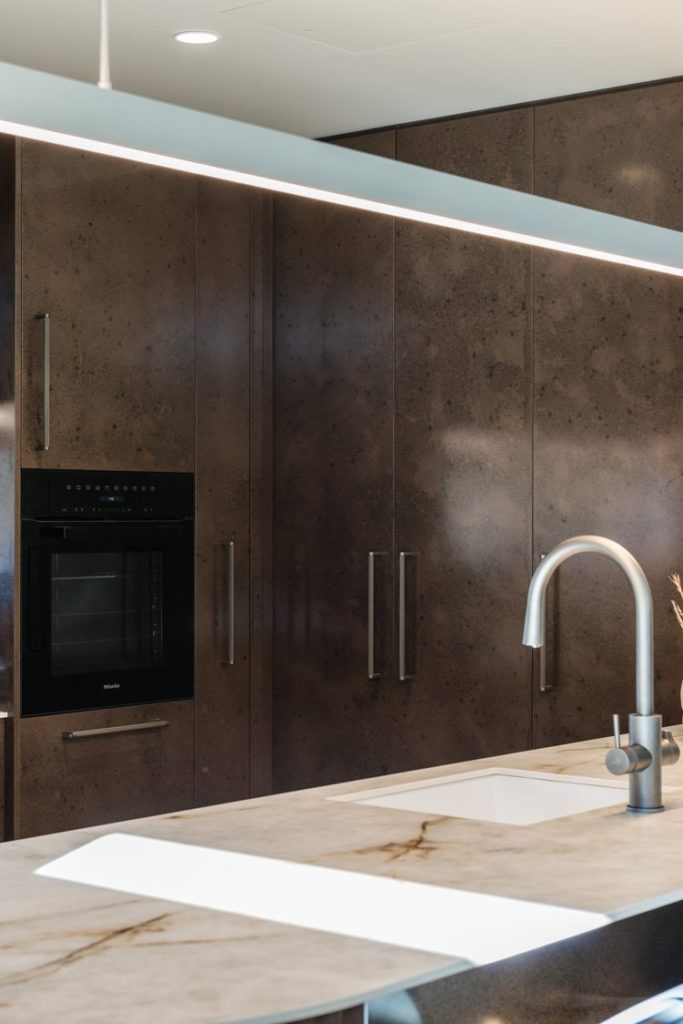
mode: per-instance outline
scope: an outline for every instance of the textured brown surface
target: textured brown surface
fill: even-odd
[[[196,803],[201,805],[243,798],[249,795],[249,714],[250,498],[250,193],[247,189],[201,179],[198,183],[197,401],[196,618],[195,700],[196,714]],[[235,546],[235,665],[228,664],[229,597],[228,592],[228,551],[231,540]]]
[[[193,470],[194,464],[194,289],[195,181],[193,177],[25,140],[22,144],[23,426],[22,457],[23,466],[116,469]],[[42,340],[35,315],[49,311],[52,325],[51,395],[51,452],[41,453],[43,384]]]
[[[22,736],[20,778],[20,819],[15,838],[20,838],[173,811],[193,806],[193,701],[183,701],[22,719]],[[95,729],[158,720],[168,721],[168,726],[154,731],[111,735],[68,741],[63,740],[63,731]]]
[[[656,707],[668,721],[680,721],[678,694],[683,673],[683,638],[671,613],[669,573],[683,570],[683,498],[681,392],[683,381],[683,285],[678,279],[537,251],[535,258],[535,554],[576,533],[601,533],[626,545],[642,563],[652,587],[655,604]],[[536,115],[536,190],[552,197],[683,230],[682,186],[680,161],[683,82],[658,87],[585,98],[538,108]],[[560,569],[559,612],[555,619],[556,666],[552,679],[557,689],[536,699],[536,746],[596,736],[608,731],[612,713],[634,711],[633,604],[629,586],[620,571],[605,559],[585,556]]]
[[[387,771],[393,690],[391,618],[393,330],[393,225],[388,219],[303,201],[275,200],[275,313],[274,571],[274,773],[276,789],[290,789]],[[377,681],[368,680],[368,551],[386,552],[378,566]],[[379,155],[393,156],[394,134],[382,132],[356,144]]]
[[[251,645],[250,656],[250,793],[254,797],[272,792],[272,637],[273,608],[272,593],[273,571],[273,349],[272,313],[273,263],[273,197],[253,190],[251,195],[252,281],[251,347],[250,526],[251,531],[250,560]]]
[[[298,562],[288,540],[295,517],[311,499],[295,488],[304,475],[279,467],[275,476],[276,524],[282,546],[275,564],[280,624],[288,614],[307,632],[309,683],[292,687],[287,674],[277,676],[276,750],[298,786],[320,781],[310,730],[320,716],[313,666],[330,670],[347,700],[338,739],[329,746],[330,777],[357,774],[363,757],[345,736],[355,728],[360,740],[369,731],[377,763],[396,768],[601,735],[608,731],[612,711],[634,711],[632,597],[618,570],[605,560],[585,558],[563,567],[553,596],[548,675],[553,692],[538,694],[538,675],[520,644],[526,585],[539,556],[573,532],[603,532],[632,548],[651,579],[655,599],[657,703],[668,721],[680,719],[677,693],[683,671],[683,639],[672,620],[668,575],[683,563],[683,476],[679,467],[683,287],[674,279],[397,222],[395,272],[395,382],[395,571],[400,550],[417,551],[416,577],[408,585],[408,671],[417,678],[399,685],[383,706],[386,725],[376,728],[367,708],[356,701],[348,648],[363,644],[361,615],[349,608],[354,596],[338,587],[340,573],[332,574],[335,606],[326,605],[327,631],[310,628],[310,613],[317,605],[300,568],[311,558],[338,559],[364,512],[357,497],[359,476],[370,465],[366,448],[358,446],[362,466],[349,475],[348,535],[337,524],[339,483],[329,486],[327,452],[348,446],[369,412],[360,406],[318,451],[319,411],[343,399],[342,384],[354,372],[348,354],[337,350],[321,406],[310,374],[310,338],[332,325],[341,334],[367,306],[365,265],[326,264],[329,253],[346,252],[349,241],[332,215],[300,203],[298,218],[307,223],[306,247],[319,246],[317,276],[294,272],[306,249],[291,236],[298,224],[285,223],[276,240],[276,267],[288,263],[287,289],[278,289],[276,351],[284,336],[282,322],[300,349],[276,359],[276,438],[282,454],[305,450],[307,492],[325,489],[332,501],[323,520],[312,517],[309,535],[300,530]],[[683,84],[679,82],[499,113],[479,115],[397,130],[397,158],[679,229],[683,228],[680,149]],[[364,507],[382,516],[374,491]],[[374,145],[378,136],[360,136],[355,145]],[[530,687],[535,714],[535,732],[530,732]],[[385,261],[393,240],[383,239]]]
[[[528,577],[531,520],[530,314],[530,250],[502,242],[400,222],[396,242],[396,549],[417,552],[417,606],[409,607],[416,635],[412,682],[399,683],[402,703],[398,730],[404,746],[402,767],[418,767],[521,749],[529,745],[530,696],[528,655],[518,642]],[[521,110],[398,131],[398,159],[526,190],[532,188],[532,111]]]

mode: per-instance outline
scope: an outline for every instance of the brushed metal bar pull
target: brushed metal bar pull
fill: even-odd
[[[41,450],[49,452],[50,446],[50,379],[51,375],[50,368],[50,347],[51,343],[50,330],[50,313],[36,315],[36,320],[42,321],[43,327],[43,438]]]
[[[62,735],[63,741],[70,741],[83,739],[100,737],[110,735],[158,730],[168,726],[169,722],[165,720],[157,720],[147,722],[125,725],[75,731],[64,731]]]
[[[229,609],[228,614],[228,664],[233,667],[235,663],[235,544],[230,540],[228,548],[228,605]]]
[[[406,568],[407,558],[413,556],[414,552],[401,551],[399,557],[399,681],[408,681],[413,679],[413,675],[408,673],[407,669],[406,648],[407,641],[406,628],[406,593],[407,577]]]
[[[375,558],[381,552],[370,551],[368,554],[368,680],[375,680],[381,678],[381,674],[375,670]]]

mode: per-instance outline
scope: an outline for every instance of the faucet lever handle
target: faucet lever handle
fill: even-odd
[[[676,763],[679,759],[680,755],[680,749],[673,736],[672,732],[668,729],[662,730],[662,741],[661,745],[662,753],[662,764],[669,765]]]
[[[613,722],[613,726],[614,744],[615,749],[621,749],[621,739],[620,714],[613,714],[612,718]]]
[[[652,762],[652,756],[646,748],[637,743],[629,744],[625,746],[621,746],[620,716],[614,713],[613,717],[614,746],[606,752],[605,763],[610,773],[616,776],[640,772],[646,769]]]

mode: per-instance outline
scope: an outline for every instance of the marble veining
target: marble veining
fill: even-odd
[[[667,812],[656,816],[629,815],[619,806],[521,828],[340,802],[330,797],[494,766],[604,778],[603,755],[609,741],[597,740],[375,779],[194,810],[10,843],[0,847],[0,1020],[30,1024],[60,1008],[73,1024],[119,1021],[141,1024],[157,1017],[171,1024],[293,1020],[358,1004],[373,994],[402,989],[469,968],[465,960],[161,901],[131,896],[34,876],[35,868],[102,835],[115,831],[407,880],[600,912],[615,920],[678,901],[683,894],[680,848],[683,841],[683,764],[665,770],[665,785],[682,789],[667,794]]]

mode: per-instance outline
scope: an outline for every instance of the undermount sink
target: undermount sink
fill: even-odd
[[[500,768],[490,768],[477,771],[433,779],[416,784],[400,785],[331,798],[342,801],[435,815],[457,817],[510,825],[528,825],[607,807],[621,805],[625,811],[628,800],[628,785],[621,781],[591,779],[546,773]]]

